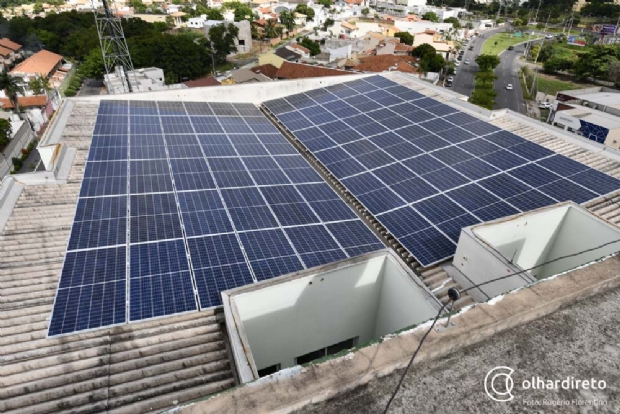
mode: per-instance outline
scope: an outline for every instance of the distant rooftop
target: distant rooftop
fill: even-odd
[[[32,74],[39,74],[46,77],[50,75],[55,68],[59,65],[63,58],[62,56],[46,50],[41,50],[19,64],[8,73],[18,76]]]

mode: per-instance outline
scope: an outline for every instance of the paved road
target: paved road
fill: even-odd
[[[497,77],[494,83],[494,89],[497,93],[494,109],[502,109],[507,108],[520,113],[526,114],[526,105],[518,75],[518,65],[516,61],[523,55],[524,49],[524,45],[520,45],[515,47],[513,51],[505,50],[500,56],[500,63],[496,68],[494,72]],[[513,90],[507,90],[506,87],[509,83],[513,86]]]
[[[465,49],[464,57],[459,68],[457,68],[457,72],[454,78],[452,89],[456,92],[466,96],[470,96],[474,89],[475,83],[475,74],[478,69],[477,65],[475,62],[475,56],[481,53],[482,45],[484,41],[494,34],[504,31],[504,27],[487,30],[483,32],[484,38],[480,38],[480,36],[475,36]],[[470,61],[471,65],[466,65],[462,62],[469,59]],[[474,50],[469,52],[468,47],[474,45]]]

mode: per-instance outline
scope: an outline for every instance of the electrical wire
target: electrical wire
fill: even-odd
[[[459,292],[463,294],[469,291],[491,283],[528,272],[535,269],[564,259],[573,257],[599,249],[615,243],[620,243],[620,239],[616,239],[605,243],[601,245],[575,253],[562,256],[552,260],[547,261],[536,266],[506,275],[495,278],[485,282],[480,283]],[[388,411],[393,400],[397,394],[407,373],[425,340],[434,327],[446,306],[450,301],[446,302],[448,303],[442,305],[433,322],[422,338],[416,350],[412,356],[401,377],[382,414],[387,414]]]

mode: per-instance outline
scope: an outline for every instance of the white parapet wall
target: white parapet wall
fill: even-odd
[[[453,265],[459,272],[454,278],[465,288],[492,280],[498,277],[515,273],[519,274],[472,290],[472,296],[480,302],[514,289],[561,273],[604,257],[620,250],[620,229],[572,202],[565,202],[551,206],[462,229],[454,258]]]
[[[290,275],[224,292],[223,297],[227,328],[230,334],[233,351],[242,383],[257,377],[257,370],[276,365],[282,369],[296,365],[296,357],[317,351],[356,337],[356,343],[361,344],[435,317],[440,305],[437,300],[395,254],[386,249],[355,258]]]

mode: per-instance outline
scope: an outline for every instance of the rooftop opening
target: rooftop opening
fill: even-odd
[[[317,267],[297,274],[285,276],[258,284],[243,287],[222,293],[227,325],[241,382],[253,380],[263,373],[274,373],[274,368],[283,369],[324,357],[394,332],[429,319],[435,316],[440,304],[409,269],[391,252],[384,250],[333,264]]]
[[[544,208],[469,227],[462,229],[453,263],[458,272],[454,277],[465,288],[516,272],[523,272],[518,275],[492,283],[471,291],[476,300],[483,301],[516,288],[556,275],[614,253],[620,250],[620,235],[620,229],[606,221],[599,218],[572,202],[565,202]],[[596,248],[609,243],[604,247]]]

